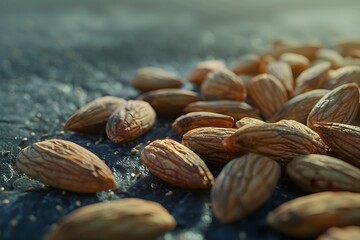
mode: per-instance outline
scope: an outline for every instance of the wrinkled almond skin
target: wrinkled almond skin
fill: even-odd
[[[260,58],[260,56],[256,54],[245,54],[235,61],[234,66],[233,64],[232,70],[235,74],[239,75],[240,74],[258,74]]]
[[[203,127],[213,127],[232,128],[234,124],[234,120],[233,117],[226,115],[217,113],[205,112],[192,112],[181,116],[175,120],[173,124],[172,123],[172,127],[178,134],[182,135],[191,130],[196,128]]]
[[[233,117],[235,121],[237,121],[244,117],[250,117],[254,118],[261,119],[261,118],[250,105],[245,102],[236,101],[228,100],[220,100],[218,101],[200,101],[189,104],[184,110],[186,112],[213,112],[227,115]]]
[[[301,155],[315,153],[326,154],[329,150],[317,133],[304,125],[292,120],[283,120],[276,123],[255,123],[246,125],[240,128],[233,134],[224,140],[224,147],[230,151],[246,151],[267,156],[282,163],[286,163],[295,157]]]
[[[35,143],[23,149],[17,157],[16,164],[22,172],[31,177],[53,187],[80,193],[93,193],[116,188],[116,183],[115,178],[107,165],[95,155],[86,149],[74,143],[64,140],[53,139]]]
[[[314,237],[331,227],[339,227],[351,225],[360,225],[360,193],[340,192],[322,192],[312,194],[289,201],[281,205],[273,211],[268,214],[267,219],[268,224],[273,228],[284,234],[295,237]]]
[[[262,74],[253,78],[250,82],[248,90],[249,95],[257,109],[259,110],[261,115],[266,119],[270,118],[274,114],[283,106],[288,99],[288,95],[285,88],[280,81],[271,75],[267,74]]]
[[[325,83],[324,81],[323,87],[327,89],[333,89],[344,84],[351,83],[353,82],[357,84],[360,84],[360,66],[346,66],[333,71],[333,72],[329,77],[329,78]]]
[[[200,86],[206,78],[209,73],[220,70],[225,69],[226,67],[224,62],[220,60],[208,60],[198,63],[196,66],[190,73],[188,76],[188,80],[192,83],[196,85]]]
[[[183,85],[183,81],[176,74],[154,67],[145,67],[138,70],[130,81],[131,84],[134,88],[144,92],[167,88],[179,88]]]
[[[156,114],[154,110],[151,105],[144,101],[138,100],[129,100],[125,105],[119,108],[112,114],[108,120],[106,127],[106,133],[110,140],[116,143],[121,143],[133,141],[151,129],[155,122],[156,118]]]
[[[357,168],[343,161],[333,157],[316,154],[312,154],[308,155],[305,155],[294,158],[287,166],[286,170],[291,179],[301,188],[309,192],[334,191],[343,191],[360,192],[360,169]]]
[[[335,123],[325,123],[321,122],[314,125],[314,129],[320,136],[323,140],[339,158],[348,162],[360,168],[360,127],[345,124]]]
[[[284,53],[279,57],[279,61],[281,61],[287,63],[290,67],[292,71],[294,79],[295,78],[296,78],[305,70],[310,67],[310,60],[305,57],[301,55],[292,53]]]
[[[201,86],[201,92],[205,100],[236,100],[241,101],[245,100],[246,96],[246,87],[244,81],[240,77],[236,75],[232,72],[228,70],[224,69],[225,70],[220,70],[209,74],[206,79]]]
[[[275,122],[279,121],[283,119],[294,120],[299,122],[303,124],[307,124],[307,119],[310,112],[318,101],[325,95],[331,91],[323,89],[315,89],[317,90],[312,90],[308,92],[300,94],[286,102],[281,109],[275,113],[272,117],[267,120],[267,122]]]
[[[77,110],[67,121],[65,124],[64,129],[71,131],[87,133],[93,133],[104,132],[105,130],[106,123],[111,114],[119,107],[125,104],[127,102],[124,99],[111,96],[107,96],[98,98]]]
[[[150,172],[164,181],[176,186],[189,189],[206,189],[211,187],[214,181],[214,177],[202,159],[190,149],[183,145],[171,139],[166,139],[162,140],[156,140],[145,147],[141,154],[142,163],[147,167]]]
[[[232,159],[236,157],[241,155],[241,153],[237,153],[231,152],[225,149],[222,142],[227,137],[236,132],[236,129],[230,128],[204,127],[200,128],[197,128],[190,131],[185,134],[182,139],[182,144],[184,145],[193,151],[204,160],[207,164],[219,167],[223,166]]]
[[[159,115],[177,116],[184,113],[183,109],[189,104],[193,102],[199,101],[200,99],[197,93],[189,90],[177,89],[162,89],[148,92],[139,96],[137,100],[142,100],[148,102],[154,109]]]
[[[292,70],[288,64],[284,62],[278,61],[273,61],[275,62],[270,62],[267,67],[267,73],[273,76],[278,79],[282,83],[286,90],[289,96],[292,95],[293,89],[294,88],[293,83],[294,83]]]
[[[174,219],[163,206],[155,202],[134,198],[124,199],[93,204],[80,208],[69,214],[62,219],[55,230],[50,233],[48,240],[72,240],[83,239],[96,240],[101,239],[114,240],[118,239],[137,240],[141,240],[156,239],[165,233],[174,229],[177,224]]]
[[[247,117],[245,117],[239,120],[235,123],[235,128],[237,128],[237,129],[242,127],[248,124],[257,123],[264,123],[263,121],[255,118]]]
[[[331,64],[328,62],[322,62],[320,63],[315,65],[307,69],[301,73],[298,77],[295,82],[294,95],[295,96],[308,91],[319,88],[327,79],[328,77],[328,71],[330,68]]]
[[[352,123],[356,117],[358,113],[359,105],[359,90],[358,85],[354,83],[345,84],[336,88],[325,95],[317,102],[309,114],[307,121],[307,126],[313,129],[313,125],[318,122],[332,122],[348,124]]]
[[[316,239],[318,240],[346,240],[355,239],[359,238],[360,234],[360,226],[346,226],[348,227],[340,228],[334,227],[330,228],[323,234]]]
[[[274,161],[269,158],[263,156],[252,154],[248,154],[238,158],[234,159],[225,166],[217,178],[215,183],[211,190],[211,195],[212,211],[219,220],[225,223],[233,222],[241,219],[253,212],[264,204],[274,190],[280,176],[281,171],[279,165]]]

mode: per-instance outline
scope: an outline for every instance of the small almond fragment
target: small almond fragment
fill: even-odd
[[[293,90],[294,86],[293,85],[294,81],[293,78],[293,74],[289,64],[279,61],[273,61],[268,64],[267,69],[267,73],[273,76],[278,79],[282,83],[286,90],[289,96],[292,95]]]
[[[124,199],[98,203],[79,208],[62,219],[54,231],[51,232],[48,238],[50,240],[62,240],[66,239],[70,240],[81,239],[97,240],[99,239],[114,240],[118,239],[137,240],[152,240],[156,239],[165,233],[174,229],[176,225],[175,220],[163,206],[155,202],[134,198]]]
[[[116,143],[121,143],[133,141],[151,129],[155,122],[156,118],[156,114],[154,110],[149,103],[139,100],[129,100],[126,104],[119,108],[112,114],[108,120],[106,127],[106,133],[110,140]]]
[[[257,123],[264,123],[263,121],[255,118],[247,117],[245,117],[239,120],[235,123],[235,128],[237,128],[237,129],[242,127],[248,124]]]
[[[206,78],[209,73],[220,70],[225,69],[226,67],[224,62],[220,60],[209,60],[198,63],[196,66],[190,73],[188,77],[188,80],[192,83],[196,85],[200,86],[202,83]]]
[[[239,77],[232,72],[225,69],[223,70],[216,71],[209,74],[206,79],[201,86],[201,92],[205,99],[206,100],[236,100],[241,101],[245,100],[246,96],[246,87],[244,81]]]
[[[286,170],[291,179],[301,188],[309,192],[332,191],[345,191],[360,192],[360,169],[357,168],[343,161],[333,157],[316,154],[312,154],[308,155],[305,155],[294,158],[287,166]]]
[[[342,228],[334,227],[330,228],[322,235],[317,238],[317,240],[348,240],[355,239],[359,238],[360,234],[360,226],[349,226]]]
[[[243,74],[257,74],[259,69],[260,56],[256,54],[246,54],[237,59],[232,68],[232,71],[236,74],[238,75]]]
[[[212,211],[219,220],[225,223],[233,222],[241,219],[253,212],[266,202],[266,201],[274,190],[280,176],[281,171],[279,165],[274,161],[267,157],[253,154],[248,154],[238,158],[234,159],[225,166],[217,178],[215,183],[211,190],[211,197]]]
[[[271,75],[267,74],[261,74],[251,79],[248,90],[250,98],[253,100],[254,104],[261,114],[265,119],[269,118],[279,110],[285,103],[288,99],[288,95],[285,88],[280,81]]]
[[[17,157],[16,164],[25,174],[48,185],[53,187],[76,192],[85,193],[94,193],[116,188],[116,183],[115,178],[107,165],[95,155],[86,149],[76,144],[65,140],[53,139],[35,143],[23,149]]]
[[[184,84],[180,77],[173,73],[168,71],[163,70],[159,68],[153,67],[145,67],[138,70],[130,81],[131,85],[135,88],[143,92],[146,92],[160,89],[169,88],[180,88]]]
[[[90,102],[75,112],[66,122],[64,127],[66,130],[78,132],[91,133],[104,132],[105,130],[106,123],[111,114],[119,107],[125,104],[127,100],[111,96],[106,96],[104,97],[98,98]]]
[[[203,127],[216,127],[229,128],[233,127],[234,123],[234,121],[233,117],[226,115],[217,113],[205,112],[192,112],[181,116],[175,120],[173,124],[172,123],[172,128],[181,135],[182,135],[191,130],[196,128]]]
[[[236,101],[230,100],[220,100],[216,101],[202,101],[194,102],[188,105],[184,110],[186,112],[213,112],[227,115],[233,117],[235,121],[239,120],[244,117],[251,117],[255,118],[260,119],[260,117],[250,105],[245,102]]]
[[[155,140],[145,147],[141,154],[142,163],[147,167],[150,172],[164,181],[176,186],[189,189],[206,189],[211,187],[214,182],[214,177],[202,159],[194,152],[185,146],[171,139],[165,139],[161,140]]]
[[[184,108],[189,104],[193,102],[199,101],[200,99],[197,93],[193,91],[180,89],[162,89],[160,90],[150,91],[139,96],[137,99],[145,101],[149,103],[159,115],[177,116],[184,113]]]
[[[273,211],[268,214],[267,219],[268,224],[273,228],[284,234],[299,238],[314,237],[331,227],[341,227],[351,225],[360,225],[360,193],[340,192],[322,192],[312,194],[289,201],[281,205]]]
[[[305,70],[310,67],[310,63],[309,59],[308,59],[302,55],[297,54],[293,53],[284,53],[279,57],[279,61],[285,62],[285,63],[289,64],[293,74],[293,77],[296,78]]]
[[[231,152],[225,149],[223,145],[223,140],[227,137],[236,132],[236,129],[230,128],[206,127],[197,128],[190,131],[185,134],[182,139],[182,144],[184,145],[193,151],[205,161],[205,163],[218,167],[222,167],[223,166],[232,159],[237,156],[240,156],[242,153]]]
[[[357,84],[353,83],[348,83],[350,84],[345,84],[334,89],[322,97],[315,105],[309,114],[307,121],[307,126],[313,129],[313,125],[318,122],[332,122],[349,124],[353,122],[357,115],[359,107],[359,89]]]

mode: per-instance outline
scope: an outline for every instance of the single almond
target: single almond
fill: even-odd
[[[317,240],[346,240],[355,239],[359,238],[360,234],[360,226],[349,226],[341,228],[335,227],[329,228],[326,232],[317,238]]]
[[[270,226],[282,233],[287,235],[299,238],[310,237],[314,237],[331,227],[339,227],[351,225],[360,225],[360,193],[340,192],[322,192],[312,194],[289,201],[281,205],[273,211],[268,214],[267,221]]]
[[[260,56],[256,54],[245,54],[236,60],[232,68],[232,71],[236,74],[238,75],[243,74],[258,74],[260,58]]]
[[[192,112],[181,116],[175,120],[173,124],[172,123],[172,128],[181,135],[182,135],[191,130],[196,128],[203,127],[216,127],[229,128],[233,127],[234,123],[234,121],[233,117],[226,115],[217,113],[205,112]]]
[[[344,84],[351,83],[353,83],[360,84],[360,65],[358,66],[348,66],[342,67],[336,70],[329,75],[329,79],[325,82],[324,83],[322,87],[328,89],[333,89]]]
[[[92,101],[75,112],[66,122],[64,127],[66,130],[78,132],[91,133],[104,132],[105,130],[106,123],[111,114],[119,107],[125,104],[127,102],[124,99],[111,96],[107,96],[99,98]]]
[[[327,61],[331,63],[331,67],[332,69],[336,69],[344,65],[344,59],[342,55],[336,51],[331,49],[319,49],[316,53],[316,61],[320,61],[319,60],[323,61]]]
[[[126,104],[119,108],[112,114],[108,120],[106,127],[106,133],[110,140],[116,143],[121,143],[133,141],[151,129],[155,122],[156,118],[156,114],[154,110],[149,103],[139,100],[129,100]]]
[[[295,78],[296,78],[305,70],[310,67],[310,63],[309,59],[308,59],[302,55],[297,54],[293,53],[284,53],[279,57],[279,61],[281,61],[287,63],[290,67],[292,71],[294,79]]]
[[[294,86],[292,85],[294,84],[293,75],[292,71],[290,67],[287,63],[279,61],[273,61],[268,64],[267,69],[267,73],[273,76],[278,79],[282,83],[286,90],[289,96],[292,95],[293,90]]]
[[[263,121],[255,118],[247,117],[245,117],[239,120],[235,123],[235,128],[237,128],[237,129],[242,127],[248,124],[256,123],[254,124],[260,123],[264,123]]]
[[[136,99],[141,100],[148,102],[155,110],[159,115],[165,115],[176,116],[180,115],[184,113],[184,108],[189,104],[193,102],[199,101],[200,99],[197,93],[193,91],[180,89],[162,89],[148,92],[143,94]]]
[[[206,78],[209,73],[220,70],[225,69],[226,67],[224,62],[220,60],[209,60],[198,63],[194,69],[189,73],[188,78],[189,81],[194,84],[200,86],[202,83]]]
[[[190,149],[203,159],[207,164],[219,167],[223,166],[232,159],[236,157],[241,155],[242,153],[231,152],[225,149],[223,145],[223,140],[227,137],[236,132],[236,129],[230,128],[208,127],[204,127],[200,128],[197,128],[190,131],[185,134],[182,139],[182,144]]]
[[[345,191],[360,192],[360,169],[353,166],[343,161],[333,157],[316,154],[310,154],[296,157],[288,164],[286,170],[291,179],[301,188],[309,192],[332,191]]]
[[[85,193],[93,193],[116,188],[116,183],[115,178],[107,165],[95,155],[86,149],[72,142],[64,140],[53,139],[35,143],[23,149],[17,157],[16,164],[22,172],[31,177],[53,187],[76,192]]]
[[[269,158],[263,156],[252,154],[248,154],[238,158],[234,159],[225,166],[217,178],[215,183],[211,190],[211,197],[212,211],[219,220],[225,223],[233,222],[241,219],[253,212],[264,204],[274,190],[280,176],[281,171],[279,165],[274,161]]]
[[[205,100],[236,100],[241,101],[245,100],[246,96],[246,87],[244,81],[240,77],[236,75],[232,72],[228,70],[224,69],[210,73],[205,80],[201,86],[201,92]]]
[[[102,239],[113,240],[117,239],[140,240],[156,239],[165,233],[174,229],[176,225],[175,220],[163,206],[156,202],[132,198],[118,200],[98,203],[79,208],[66,216],[61,220],[56,228],[52,231],[48,237],[49,240],[80,239],[86,239],[93,240]]]
[[[185,146],[171,139],[165,139],[161,140],[155,140],[145,147],[141,154],[142,163],[147,167],[150,172],[164,181],[176,186],[189,189],[205,189],[210,188],[214,181],[214,177],[202,159],[194,152]]]

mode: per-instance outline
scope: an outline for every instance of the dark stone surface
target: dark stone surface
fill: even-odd
[[[104,95],[113,95],[128,99],[136,97],[138,93],[129,86],[128,81],[136,69],[142,66],[156,66],[177,72],[184,78],[197,61],[214,57],[223,59],[229,64],[235,58],[244,53],[264,50],[275,39],[319,40],[329,45],[334,37],[359,36],[360,16],[360,1],[308,1],[304,3],[289,1],[224,1],[206,0],[184,1],[144,1],[98,1],[90,0],[36,1],[2,0],[0,4],[0,185],[0,239],[42,239],[60,218],[78,207],[96,202],[132,196],[157,201],[164,205],[176,219],[178,225],[175,231],[166,235],[166,239],[288,239],[267,227],[264,219],[267,213],[283,202],[303,194],[283,176],[275,191],[265,205],[248,218],[233,224],[222,224],[212,217],[209,207],[209,191],[188,191],[171,186],[150,175],[141,164],[138,154],[130,155],[131,148],[141,143],[142,147],[149,141],[160,138],[170,137],[179,140],[179,136],[169,129],[172,119],[158,118],[155,128],[139,139],[128,144],[113,144],[107,138],[97,143],[101,135],[82,135],[62,131],[63,124],[75,110],[89,101]],[[90,150],[104,160],[114,171],[121,189],[116,193],[104,192],[96,194],[78,194],[50,188],[23,175],[15,165],[15,159],[20,149],[34,142],[52,138],[68,139]],[[140,178],[131,178],[131,173],[142,174]],[[171,189],[174,195],[164,196]],[[151,183],[155,183],[155,188],[150,187]]]

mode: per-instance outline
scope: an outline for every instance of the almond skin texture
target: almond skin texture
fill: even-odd
[[[172,128],[181,135],[182,135],[191,130],[196,128],[203,127],[216,127],[229,128],[233,127],[234,123],[234,121],[233,117],[227,115],[215,113],[207,112],[192,112],[181,116],[175,120],[173,124],[172,123]]]
[[[360,225],[360,193],[340,192],[321,192],[294,199],[283,204],[268,214],[267,219],[268,224],[273,228],[284,234],[295,237],[314,237],[331,227],[339,227],[351,225]]]
[[[236,100],[241,101],[245,100],[246,96],[246,87],[244,81],[239,77],[232,72],[228,70],[224,69],[224,70],[217,71],[209,74],[206,79],[201,86],[201,92],[205,100]]]
[[[116,143],[120,143],[129,142],[136,139],[142,135],[149,131],[154,124],[156,119],[156,114],[154,110],[149,103],[139,100],[129,100],[125,105],[119,108],[112,114],[108,120],[106,127],[106,133],[110,140]]]
[[[284,120],[277,123],[255,123],[246,125],[240,128],[233,134],[224,140],[224,147],[230,151],[246,151],[267,156],[282,163],[285,163],[297,156],[314,153],[318,153],[323,154],[329,151],[328,147],[324,143],[316,132],[305,126],[295,121],[289,120]]]
[[[211,190],[211,195],[212,211],[219,220],[225,223],[233,222],[242,219],[257,209],[264,204],[274,190],[280,176],[281,171],[279,165],[274,161],[269,158],[263,156],[252,154],[248,154],[238,158],[234,159],[225,166],[217,178],[215,183]]]
[[[116,183],[115,178],[107,165],[95,155],[86,149],[74,143],[64,140],[53,139],[35,143],[23,149],[17,157],[16,164],[22,172],[31,177],[53,187],[80,193],[93,193],[116,188]]]
[[[293,89],[294,88],[293,83],[294,83],[292,70],[288,64],[284,62],[278,61],[273,61],[275,62],[270,62],[267,67],[267,73],[273,76],[278,79],[282,83],[286,90],[289,96],[292,95]]]
[[[283,119],[294,120],[299,122],[303,124],[307,124],[307,119],[310,112],[318,101],[325,95],[331,91],[323,89],[315,89],[317,90],[312,90],[308,92],[300,94],[286,102],[281,109],[275,113],[272,117],[267,120],[267,122],[275,122],[279,121]]]
[[[227,137],[236,132],[236,129],[230,128],[202,127],[204,128],[197,128],[190,131],[185,134],[182,139],[182,144],[184,145],[193,151],[204,160],[207,164],[219,167],[223,166],[232,159],[236,157],[241,155],[241,153],[234,153],[229,151],[225,149],[222,142]]]
[[[352,123],[356,117],[358,112],[359,106],[359,90],[358,85],[354,83],[350,83],[338,87],[328,93],[319,100],[315,105],[309,114],[307,121],[307,126],[313,129],[313,125],[318,122],[334,122],[348,124]]]
[[[55,230],[51,232],[48,238],[50,240],[74,240],[83,239],[96,240],[101,239],[114,240],[118,239],[137,240],[141,240],[156,239],[165,233],[174,229],[176,225],[174,218],[169,214],[167,210],[158,203],[135,198],[124,199],[107,202],[103,202],[89,205],[78,209],[63,218]]]
[[[289,64],[293,74],[293,77],[296,78],[305,70],[310,67],[310,61],[305,57],[301,55],[292,53],[283,53],[279,58],[279,60],[288,64]]]
[[[285,103],[288,99],[288,95],[285,88],[280,81],[271,75],[267,74],[262,74],[253,78],[250,82],[248,89],[250,98],[253,100],[254,104],[264,118],[267,119],[277,112]]]
[[[335,123],[325,123],[321,122],[314,125],[314,129],[320,136],[323,140],[339,158],[348,162],[360,168],[360,127],[345,124]]]
[[[330,75],[328,80],[323,84],[323,87],[327,89],[333,89],[344,84],[351,83],[353,82],[357,84],[360,84],[360,66],[346,66],[336,70]]]
[[[131,85],[135,88],[143,92],[146,92],[160,89],[169,88],[179,88],[183,85],[183,81],[175,74],[171,72],[166,71],[159,68],[151,67],[144,67],[146,68],[141,68],[136,72],[134,76],[130,81]]]
[[[237,121],[244,117],[250,117],[254,118],[261,119],[260,117],[250,105],[244,102],[227,100],[222,100],[218,101],[200,101],[189,104],[184,110],[186,112],[211,112],[223,114],[233,117],[235,121]]]
[[[194,84],[200,86],[206,78],[209,73],[220,70],[225,69],[226,67],[224,62],[219,60],[209,60],[198,63],[194,69],[189,73],[188,78],[189,81]]]
[[[346,226],[348,227],[341,228],[333,227],[329,229],[322,235],[317,238],[317,240],[344,240],[357,239],[360,235],[360,226]]]
[[[260,56],[256,54],[246,54],[237,59],[232,68],[232,70],[235,74],[239,75],[240,74],[258,74],[260,58]]]
[[[98,98],[77,110],[67,121],[65,124],[64,129],[71,131],[87,133],[93,133],[104,132],[105,130],[106,123],[111,114],[119,107],[125,104],[127,102],[124,99],[110,96],[106,96],[104,97]]]
[[[160,90],[151,91],[142,95],[138,97],[138,100],[142,100],[148,102],[155,110],[159,115],[178,116],[184,113],[183,109],[189,104],[193,102],[199,101],[200,99],[197,93],[192,91],[179,89],[162,89]]]
[[[156,140],[145,147],[141,154],[142,163],[147,167],[150,172],[164,181],[176,186],[189,189],[206,189],[211,187],[214,181],[214,177],[206,165],[201,158],[187,147],[171,139],[166,139],[162,140]]]
[[[286,170],[291,179],[301,188],[309,192],[334,191],[345,191],[360,192],[360,169],[357,168],[343,161],[333,157],[316,154],[312,154],[308,155],[305,155],[294,158],[287,166]]]

